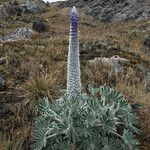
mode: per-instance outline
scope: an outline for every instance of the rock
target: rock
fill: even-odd
[[[32,27],[35,31],[40,32],[46,32],[47,29],[43,22],[39,20],[35,21],[34,20]]]
[[[9,2],[6,7],[6,10],[9,15],[14,15],[16,13],[13,7],[14,5],[14,3],[13,2]]]
[[[12,15],[16,14],[17,16],[21,16],[21,14],[23,11],[22,7],[20,7],[17,1],[12,2],[14,3],[10,2],[6,5],[1,5],[0,8],[0,14],[1,18],[7,18]]]
[[[95,60],[91,60],[88,62],[93,63],[95,64],[100,62],[101,60],[102,62],[103,63],[107,65],[120,64],[126,63],[130,61],[129,60],[125,58],[122,58],[117,55],[114,56],[113,56],[110,58],[102,57],[104,58],[97,57],[93,59]]]
[[[20,28],[16,30],[12,33],[11,34],[0,38],[0,42],[14,41],[21,40],[26,40],[31,39],[33,34],[33,30],[29,28]]]
[[[44,11],[38,6],[34,0],[26,0],[26,1],[24,5],[22,5],[22,7],[26,7],[27,11],[29,11],[35,13],[40,13]]]
[[[97,64],[101,62],[105,65],[106,65],[112,68],[112,70],[114,70],[117,76],[119,72],[120,73],[122,66],[122,64],[128,63],[130,61],[128,59],[119,57],[118,55],[114,55],[116,56],[112,56],[111,58],[102,57],[104,58],[97,57],[92,60],[88,61],[92,64]]]
[[[15,12],[17,16],[21,16],[21,14],[23,11],[21,7],[20,7],[18,2],[16,1],[14,1],[12,7],[12,8]]]
[[[111,66],[111,59],[110,58],[102,57],[104,58],[97,57],[92,60],[90,60],[88,61],[92,64],[98,64],[100,62],[104,63],[106,65]]]
[[[21,16],[23,12],[24,13],[27,12],[36,13],[40,13],[44,12],[44,6],[46,9],[46,6],[42,4],[45,2],[42,3],[42,1],[32,0],[26,0],[25,3],[19,4],[18,1],[10,2],[5,4],[1,4],[0,2],[0,18],[4,18],[4,19],[9,17],[10,16],[16,14],[17,16]]]
[[[102,21],[107,22],[121,21],[133,19],[149,19],[150,17],[150,0],[98,0],[92,0],[94,1],[88,0],[72,0],[72,4],[73,3],[82,9],[86,14],[91,15]],[[61,6],[59,7],[68,6],[70,2],[68,1],[69,2],[64,4],[60,4]]]
[[[0,18],[5,19],[9,17],[9,16],[6,10],[6,6],[2,4],[0,4]]]
[[[3,77],[3,76],[0,75],[0,91],[2,91],[6,90],[6,81]]]
[[[128,63],[129,61],[128,59],[119,57],[118,55],[112,56],[110,59],[113,67],[116,69],[118,68],[119,69],[121,67],[122,64]],[[119,71],[119,70],[118,71]]]
[[[130,105],[133,110],[135,110],[139,109],[140,105],[141,107],[140,103],[136,102],[132,103],[130,104],[132,105]]]

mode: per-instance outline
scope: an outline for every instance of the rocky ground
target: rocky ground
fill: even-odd
[[[30,5],[30,11],[22,8],[30,2],[29,0],[25,1],[18,1],[18,4],[14,6],[3,0],[3,1],[0,7],[0,142],[0,148],[6,150],[6,149],[15,150],[29,150],[31,143],[31,135],[34,119],[38,115],[35,106],[39,98],[46,96],[51,100],[56,99],[60,94],[60,89],[64,89],[66,86],[66,65],[68,44],[69,26],[69,18],[68,16],[70,8],[64,6],[71,6],[72,4],[61,3],[59,4],[50,6],[41,2],[35,4],[32,0],[32,5]],[[104,23],[96,19],[98,15],[93,17],[85,14],[83,4],[87,4],[94,13],[93,6],[95,2],[95,9],[102,11],[96,6],[96,2],[101,2],[103,8],[108,5],[109,5],[109,1],[102,0],[91,3],[88,1],[80,1],[72,2],[81,8],[79,9],[80,19],[80,48],[81,70],[82,75],[83,91],[86,92],[87,86],[90,83],[96,86],[105,84],[122,91],[126,98],[131,104],[133,106],[133,110],[137,112],[139,116],[139,125],[141,129],[141,134],[137,136],[141,143],[141,150],[150,150],[150,98],[150,25],[150,20],[139,14],[140,18],[135,20],[130,18],[123,22]],[[114,15],[107,13],[106,17],[112,16],[112,18],[106,21],[114,21]],[[118,1],[116,9],[120,10],[119,6],[124,4],[124,2]],[[141,5],[140,9],[142,9],[144,4],[148,4],[149,4],[149,0],[144,2],[140,1]],[[150,9],[146,7],[145,12],[148,16],[147,10]],[[135,0],[131,2],[135,4]],[[9,10],[13,11],[11,14]]]
[[[104,22],[111,22],[128,20],[135,19],[141,20],[142,19],[146,19],[150,18],[150,1],[148,0],[72,0],[71,3],[73,2],[74,4],[75,5],[83,10],[86,14],[91,15],[96,18]],[[62,5],[69,5],[69,2],[65,2],[67,3],[62,3]]]

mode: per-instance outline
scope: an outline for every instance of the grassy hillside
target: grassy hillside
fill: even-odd
[[[29,149],[29,145],[31,144],[31,135],[34,117],[38,115],[35,107],[34,107],[40,97],[48,96],[50,100],[54,100],[61,95],[60,94],[59,90],[66,87],[66,65],[68,45],[69,25],[69,8],[60,9],[52,5],[48,10],[40,16],[36,14],[25,14],[23,17],[28,20],[28,23],[18,21],[14,19],[17,16],[13,16],[7,20],[1,20],[1,24],[6,27],[0,31],[0,35],[5,35],[10,33],[19,27],[31,27],[34,20],[39,18],[47,24],[48,28],[48,33],[35,33],[32,40],[24,41],[8,42],[0,44],[0,57],[7,57],[7,62],[0,66],[0,73],[7,79],[7,90],[0,93],[0,137],[1,141],[0,146],[1,150],[25,150]],[[150,35],[150,31],[148,28],[150,25],[150,20],[122,22],[111,24],[107,24],[101,23],[89,16],[87,16],[79,12],[80,16],[80,32],[81,54],[81,71],[82,75],[83,91],[86,91],[87,85],[90,83],[95,85],[106,84],[117,89],[122,91],[129,102],[139,102],[142,106],[136,111],[139,115],[139,119],[141,130],[139,138],[141,142],[141,150],[150,150],[150,119],[150,99],[149,101],[150,93],[145,91],[144,86],[144,81],[140,78],[140,74],[138,70],[138,66],[142,61],[148,69],[150,62],[150,57],[146,55],[142,49],[144,49],[143,43],[146,36]],[[109,82],[108,79],[109,68],[101,64],[92,66],[88,62],[89,59],[94,59],[95,56],[104,57],[110,57],[116,54],[131,60],[131,62],[128,67],[132,67],[135,75],[130,78],[128,84],[121,75],[116,79],[114,76]],[[95,45],[107,45],[103,47]],[[88,46],[88,48],[84,50],[84,46]],[[89,45],[93,45],[91,49]]]

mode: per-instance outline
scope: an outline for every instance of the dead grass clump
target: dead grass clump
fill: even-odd
[[[30,76],[28,80],[26,82],[24,86],[25,92],[26,90],[26,95],[27,99],[29,99],[34,102],[40,98],[47,97],[50,99],[54,99],[57,98],[58,94],[59,88],[60,79],[58,73],[59,75],[59,70],[55,71],[49,73],[45,72],[46,73],[42,72],[37,74],[31,75]]]

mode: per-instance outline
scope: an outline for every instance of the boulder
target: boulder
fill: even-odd
[[[34,20],[32,27],[35,31],[40,32],[46,32],[47,28],[45,24],[44,26],[44,23],[42,21],[38,20],[36,20],[35,22]]]
[[[35,13],[40,13],[44,11],[37,5],[35,1],[31,0],[26,0],[25,4],[22,5],[22,7],[26,8],[27,11]]]
[[[6,36],[0,38],[0,42],[1,42],[4,43],[2,42],[13,41],[24,40],[28,40],[32,38],[33,32],[33,30],[29,28],[21,28],[17,29],[12,33],[10,35],[6,35]]]
[[[101,62],[102,63],[105,65],[106,65],[112,68],[112,70],[114,70],[117,76],[119,72],[120,74],[121,68],[122,70],[122,65],[131,61],[127,60],[129,59],[119,57],[118,55],[115,55],[110,58],[102,57],[104,58],[97,57],[92,60],[88,61],[92,64],[97,64]]]

